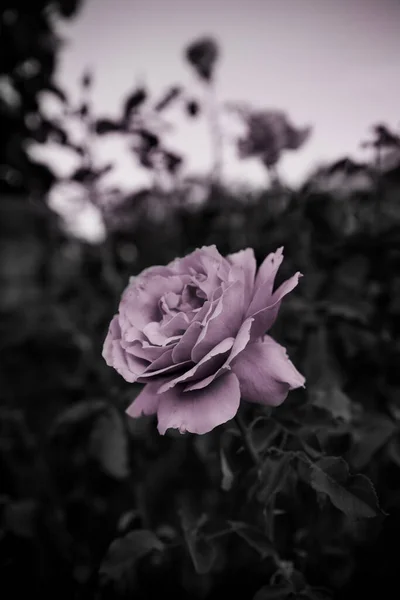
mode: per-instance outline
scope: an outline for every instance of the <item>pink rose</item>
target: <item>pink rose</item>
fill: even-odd
[[[273,291],[275,277],[283,258],[282,248],[268,255],[256,274],[256,264],[253,249],[246,249],[223,258],[214,246],[200,248],[181,259],[177,259],[168,265],[151,267],[132,279],[122,296],[118,314],[112,319],[103,350],[103,358],[127,381],[147,384],[127,410],[128,415],[135,417],[157,413],[159,434],[164,434],[169,427],[202,435],[236,416],[241,399],[269,406],[279,406],[285,399],[289,390],[303,386],[305,380],[288,358],[285,349],[265,333],[271,328],[277,316],[282,298],[295,288],[301,275],[297,273]]]

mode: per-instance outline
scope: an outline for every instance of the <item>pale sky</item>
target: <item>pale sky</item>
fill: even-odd
[[[395,128],[400,124],[399,98],[400,94],[400,0],[86,0],[78,17],[61,28],[69,42],[62,51],[58,76],[60,82],[75,96],[78,89],[77,82],[85,66],[93,67],[95,74],[94,100],[97,111],[110,115],[117,114],[122,98],[142,77],[157,97],[169,84],[180,83],[197,89],[194,75],[183,58],[183,48],[196,37],[206,34],[215,36],[220,42],[222,54],[218,69],[217,90],[220,101],[234,100],[250,102],[259,108],[285,109],[295,125],[314,124],[313,136],[303,149],[286,156],[280,169],[288,183],[297,183],[317,162],[339,158],[346,154],[361,158],[366,155],[357,153],[360,142],[366,138],[371,125],[380,120]],[[210,141],[205,123],[178,119],[176,130],[168,137],[170,148],[187,150],[189,172],[206,172],[210,164]],[[113,142],[99,151],[99,158],[117,157],[118,166],[113,181],[127,187],[137,187],[146,180],[120,142]],[[264,171],[255,161],[240,162],[230,150],[225,158],[224,173],[227,179],[262,183],[265,179]]]

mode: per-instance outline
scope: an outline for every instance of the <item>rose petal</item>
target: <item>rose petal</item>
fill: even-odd
[[[234,374],[230,373],[221,377],[207,388],[203,390],[184,393],[180,387],[172,389],[161,396],[158,411],[158,432],[163,435],[169,427],[179,429],[182,433],[186,431],[197,434],[205,434],[220,425],[232,419],[237,413],[240,403],[240,391],[238,379]]]
[[[121,332],[118,319],[118,315],[115,315],[110,324],[109,330],[104,343],[102,354],[108,366],[112,367],[127,381],[131,383],[135,382],[140,375],[145,371],[148,366],[148,362],[138,357],[129,355],[125,351],[121,345],[121,340],[120,338]]]
[[[203,327],[199,322],[195,321],[190,324],[188,328],[174,348],[172,352],[172,358],[173,362],[178,363],[187,360],[191,359],[191,352],[198,339]]]
[[[214,313],[219,301],[223,294],[223,290],[220,285],[213,293],[211,299],[207,300],[194,317],[194,321],[200,322],[204,326],[211,316]]]
[[[169,292],[180,293],[185,283],[190,280],[188,277],[174,275],[166,277],[160,275],[144,276],[142,275],[138,277],[127,287],[122,296],[120,307],[121,325],[123,329],[127,329],[133,325],[141,330],[150,322],[155,321],[159,321],[162,317],[162,313],[159,304],[160,299],[165,293]]]
[[[302,275],[302,274],[298,272],[282,284],[273,294],[270,300],[271,304],[258,312],[251,315],[253,317],[254,321],[252,328],[251,335],[252,340],[259,338],[265,334],[273,325],[277,317],[283,297],[292,291],[297,286],[299,279]]]
[[[255,280],[253,297],[247,312],[247,316],[250,316],[262,310],[271,303],[270,301],[272,296],[275,279],[278,270],[283,260],[283,247],[281,247],[274,253],[270,253],[264,260],[259,269]]]
[[[147,383],[148,379],[167,373],[179,371],[185,367],[190,367],[193,363],[190,361],[184,361],[180,363],[173,363],[172,358],[172,349],[164,353],[160,358],[156,360],[152,363],[148,367],[141,375],[139,379],[138,378],[139,383]]]
[[[214,373],[203,379],[187,386],[184,388],[184,392],[199,389],[209,386],[212,381],[231,369],[230,364],[244,349],[250,341],[250,332],[253,319],[249,317],[242,325],[235,340],[230,353],[224,364]]]
[[[305,379],[297,370],[289,359],[284,348],[267,335],[263,341],[250,344],[238,356],[232,364],[232,370],[239,379],[242,398],[247,401],[272,406],[279,406],[285,399],[289,390],[304,386]]]
[[[119,340],[115,340],[112,345],[112,364],[108,365],[111,366],[129,383],[135,383],[148,366],[148,362],[131,355],[127,355],[121,346]]]
[[[130,283],[136,280],[140,277],[141,278],[148,278],[153,277],[157,275],[164,277],[168,277],[174,274],[173,270],[167,266],[161,265],[155,265],[146,268],[137,276],[132,276],[130,279]]]
[[[163,321],[160,325],[160,329],[162,333],[168,337],[175,336],[179,334],[183,334],[189,326],[190,322],[188,317],[184,312],[179,312],[167,320]]]
[[[191,355],[193,361],[197,362],[221,341],[227,338],[231,337],[235,338],[243,321],[244,305],[244,287],[242,283],[238,281],[230,285],[225,291],[219,300],[217,306],[200,334],[197,342],[193,348]]]
[[[174,273],[185,274],[192,272],[201,273],[206,274],[202,260],[205,255],[219,262],[223,262],[226,259],[220,254],[215,245],[210,246],[204,246],[198,249],[195,249],[193,252],[182,258],[176,259],[170,263],[169,262],[168,268],[172,270]]]
[[[151,344],[158,346],[165,346],[170,343],[179,341],[182,335],[182,326],[185,325],[184,329],[186,329],[188,324],[187,320],[185,320],[183,315],[180,314],[170,320],[175,322],[168,329],[168,324],[163,326],[162,323],[156,322],[150,322],[143,328],[143,332]],[[175,329],[175,334],[170,333]]]
[[[121,338],[121,332],[118,319],[118,315],[114,315],[111,321],[103,346],[102,355],[105,360],[107,365],[113,367],[112,348],[114,340]]]
[[[244,274],[245,290],[245,305],[248,306],[252,297],[255,279],[255,275],[257,267],[253,249],[247,248],[227,256],[228,262],[234,266],[241,268]]]
[[[159,405],[160,400],[160,396],[157,395],[157,387],[158,387],[156,383],[148,383],[135,399],[131,405],[126,409],[126,413],[131,417],[136,418],[142,415],[151,415],[156,413]]]
[[[233,346],[234,342],[234,338],[227,338],[218,344],[205,356],[189,370],[178,377],[165,382],[159,389],[158,393],[162,393],[170,389],[179,383],[186,381],[191,381],[203,378],[218,370],[225,359],[224,355],[228,353]]]
[[[142,331],[136,327],[127,323],[124,319],[121,313],[118,316],[121,329],[122,338],[126,343],[132,342],[138,340],[143,340],[144,338]]]
[[[121,339],[121,345],[127,353],[132,354],[147,361],[152,362],[158,359],[163,355],[170,350],[170,348],[154,346],[150,345],[146,340],[136,340],[128,344]]]
[[[217,289],[221,282],[228,280],[229,272],[229,266],[225,258],[217,259],[204,254],[201,259],[206,275],[204,279],[196,278],[199,289],[203,291],[208,299],[211,297],[215,289]]]

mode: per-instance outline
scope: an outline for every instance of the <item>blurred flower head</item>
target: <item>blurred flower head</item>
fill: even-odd
[[[129,382],[137,382],[146,384],[143,390],[126,411],[131,417],[158,414],[158,431],[163,435],[169,427],[202,435],[233,418],[239,407],[240,399],[275,407],[285,400],[289,390],[304,385],[304,378],[296,369],[289,359],[284,348],[266,334],[277,317],[282,299],[297,285],[301,273],[295,274],[274,291],[275,277],[283,259],[282,248],[268,255],[257,272],[253,250],[249,248],[223,258],[215,246],[199,248],[182,259],[177,259],[166,266],[151,267],[132,279],[122,296],[118,314],[113,317],[104,345],[103,355],[108,365],[113,367]]]
[[[297,128],[291,124],[285,112],[269,110],[261,111],[257,111],[245,105],[229,104],[227,108],[231,111],[239,115],[244,122],[247,130],[244,136],[238,140],[238,153],[240,158],[259,158],[267,168],[273,167],[279,162],[282,152],[286,150],[297,150],[306,142],[310,135],[312,130],[311,126],[306,126],[302,128]]]
[[[203,37],[190,44],[186,50],[186,58],[191,65],[195,70],[200,78],[209,81],[213,78],[214,67],[219,55],[219,48],[217,43],[212,37]]]

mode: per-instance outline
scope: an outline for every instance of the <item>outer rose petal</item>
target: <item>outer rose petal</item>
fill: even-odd
[[[218,343],[227,338],[236,336],[243,321],[244,305],[244,287],[241,282],[236,281],[227,288],[219,300],[217,305],[201,333],[192,351],[191,356],[193,361],[197,362],[215,347]]]
[[[103,346],[102,355],[105,360],[107,365],[113,367],[112,349],[114,340],[120,339],[121,335],[118,319],[118,315],[114,315],[111,321]]]
[[[201,379],[208,376],[211,373],[216,372],[225,360],[224,356],[230,351],[234,344],[234,338],[227,338],[218,344],[197,363],[189,370],[183,374],[164,383],[159,389],[158,393],[162,393],[180,383]]]
[[[148,366],[147,362],[130,355],[127,355],[120,345],[120,341],[113,341],[112,354],[113,358],[112,365],[114,368],[127,382],[132,383],[136,382]]]
[[[108,366],[112,367],[127,381],[131,383],[135,382],[141,374],[145,371],[148,366],[148,362],[138,357],[126,354],[125,350],[122,348],[120,336],[121,334],[118,322],[118,317],[116,314],[112,320],[103,347],[102,354]]]
[[[182,274],[190,272],[190,269],[193,269],[197,272],[204,272],[204,266],[202,260],[203,256],[208,256],[212,259],[218,262],[224,262],[225,258],[220,254],[215,245],[205,246],[198,249],[196,249],[191,253],[185,257],[176,259],[170,263],[167,267],[175,273]]]
[[[252,298],[256,271],[257,266],[253,249],[247,248],[226,257],[229,263],[242,269],[244,273],[245,291],[245,300],[246,302],[245,307],[247,307],[251,299]]]
[[[148,383],[144,388],[129,407],[126,409],[126,413],[130,416],[134,418],[140,417],[142,415],[151,415],[156,413],[159,405],[160,398],[157,394],[158,385],[154,383]]]
[[[250,340],[250,331],[253,320],[254,319],[250,318],[245,320],[240,328],[229,355],[223,365],[211,375],[192,384],[187,385],[184,389],[184,392],[199,389],[201,389],[209,385],[218,377],[231,369],[230,364],[240,352],[242,352],[249,342]]]
[[[200,322],[195,321],[190,324],[188,328],[174,348],[172,354],[172,358],[175,363],[178,363],[187,360],[191,359],[191,352],[198,339],[199,336],[202,330],[202,326]]]
[[[131,343],[127,343],[121,340],[121,345],[126,351],[128,353],[143,359],[150,363],[158,359],[170,349],[167,347],[157,347],[150,344],[145,340],[136,340]]]
[[[283,297],[292,291],[297,286],[299,279],[302,275],[298,272],[289,279],[282,283],[282,284],[273,294],[270,300],[270,304],[263,309],[251,315],[254,319],[254,321],[251,334],[252,340],[259,338],[265,334],[272,326],[276,320]]]
[[[240,390],[238,378],[234,374],[230,373],[222,376],[205,389],[188,392],[183,392],[182,388],[174,388],[159,396],[160,400],[158,411],[158,430],[160,434],[164,434],[169,427],[179,429],[181,433],[186,431],[197,434],[205,434],[220,425],[232,419],[237,413],[240,403]]]
[[[279,268],[283,260],[283,247],[279,247],[275,252],[270,253],[259,267],[256,278],[254,288],[254,301],[260,298],[262,304],[261,309],[266,305],[266,299],[270,298],[272,294],[276,275]]]
[[[172,350],[169,350],[159,358],[149,365],[147,366],[146,370],[142,372],[140,376],[137,380],[141,383],[147,383],[148,379],[158,377],[158,376],[173,373],[182,370],[183,367],[188,367],[188,368],[192,365],[192,361],[186,361],[176,364],[172,362]]]
[[[243,399],[248,401],[271,406],[279,406],[285,399],[289,390],[304,386],[305,379],[296,369],[287,356],[285,348],[277,343],[270,336],[265,336],[264,341],[250,344],[245,349],[237,358],[232,365],[232,371],[238,376]]]

